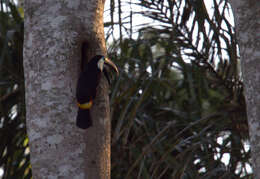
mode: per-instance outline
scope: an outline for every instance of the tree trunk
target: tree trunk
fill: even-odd
[[[260,41],[259,43],[260,35],[260,4],[259,0],[230,0],[231,5],[233,10],[235,19],[237,36],[240,49],[242,71],[243,75],[243,80],[245,88],[245,92],[247,107],[247,113],[249,126],[251,146],[251,150],[254,173],[255,178],[260,178],[260,130],[259,132],[260,124]]]
[[[44,178],[93,179],[110,179],[110,130],[108,88],[107,82],[102,78],[94,104],[92,111],[93,127],[86,130],[78,129],[75,124],[77,109],[75,95],[76,83],[80,72],[81,56],[81,48],[83,41],[88,44],[87,54],[89,59],[96,54],[106,54],[104,37],[103,18],[103,12],[105,0],[48,0],[44,1],[38,0],[25,0],[24,8],[25,10],[25,31],[24,54],[25,85],[26,91],[27,129],[29,137],[32,169],[34,179]]]

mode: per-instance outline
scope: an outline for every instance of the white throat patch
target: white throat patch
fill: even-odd
[[[104,65],[104,61],[105,61],[104,57],[99,60],[97,65],[101,72],[103,71]]]

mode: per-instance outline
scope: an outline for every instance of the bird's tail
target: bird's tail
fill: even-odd
[[[90,114],[90,110],[88,109],[80,109],[79,108],[77,117],[76,121],[76,125],[80,128],[83,129],[90,128],[88,127],[92,126],[92,122]]]

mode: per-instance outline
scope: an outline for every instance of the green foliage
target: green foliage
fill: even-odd
[[[133,40],[132,35],[121,37],[120,41],[114,41],[109,47],[110,56],[120,67],[120,78],[116,80],[111,94],[112,112],[112,179],[130,178],[145,179],[181,178],[185,179],[204,178],[250,178],[252,173],[248,172],[246,165],[250,166],[250,150],[245,146],[248,142],[248,131],[242,83],[238,66],[239,59],[234,31],[234,28],[227,19],[229,6],[226,1],[214,1],[213,15],[210,16],[203,1],[145,0],[147,1],[137,1],[136,5],[143,7],[142,12],[132,12],[131,14],[139,13],[152,19],[154,23],[143,25],[137,32],[138,38]],[[128,19],[113,25],[119,24],[120,29],[126,29],[126,34],[133,31],[126,26]],[[222,157],[229,154],[230,158],[224,165]]]
[[[26,134],[25,121],[24,80],[23,69],[23,20],[20,16],[15,6],[7,1],[1,1],[0,22],[0,137],[1,141],[0,150],[0,166],[4,171],[3,179],[16,178],[31,178],[31,173],[29,161],[29,154],[28,139]]]

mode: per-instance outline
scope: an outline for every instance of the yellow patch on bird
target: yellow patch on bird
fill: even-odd
[[[78,103],[77,104],[80,109],[90,109],[92,106],[93,102],[91,100],[90,102],[82,104]]]

